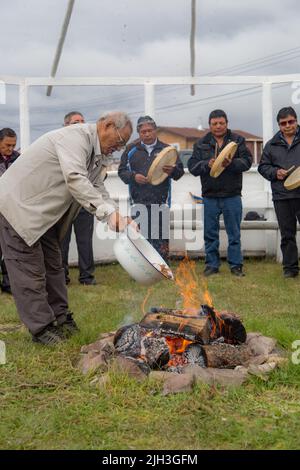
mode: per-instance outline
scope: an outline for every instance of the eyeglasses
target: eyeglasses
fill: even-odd
[[[292,119],[288,120],[279,122],[279,125],[282,127],[286,127],[287,125],[289,126],[295,124],[297,120],[295,119]]]
[[[117,127],[115,127],[115,129],[118,135],[119,139],[119,141],[117,143],[118,147],[122,148],[126,146],[127,142],[124,140],[120,134],[120,133]]]

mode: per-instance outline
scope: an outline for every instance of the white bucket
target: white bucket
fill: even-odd
[[[138,232],[129,225],[125,231],[121,233],[119,237],[114,244],[114,252],[117,259],[122,266],[128,273],[133,278],[138,282],[144,285],[150,285],[165,279],[174,280],[173,274],[171,270],[164,260],[148,241]]]

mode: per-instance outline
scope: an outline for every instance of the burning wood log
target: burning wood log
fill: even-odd
[[[152,369],[160,368],[167,364],[170,358],[169,348],[167,342],[165,338],[158,338],[151,336],[143,336],[141,343],[141,356],[147,363]]]
[[[245,342],[247,337],[246,331],[241,321],[236,314],[229,312],[222,312],[218,313],[211,307],[207,305],[203,305],[202,310],[209,316],[211,324],[211,340],[224,336],[225,343],[232,344],[240,344]]]
[[[248,361],[250,357],[250,353],[248,347],[245,345],[240,345],[234,346],[230,344],[222,343],[215,343],[217,344],[203,345],[202,348],[203,354],[206,366],[216,368],[234,368],[235,366],[244,364]]]
[[[156,313],[150,312],[145,315],[141,321],[140,324],[143,328],[160,330],[161,334],[166,336],[172,334],[193,341],[198,341],[203,344],[207,344],[210,339],[210,323],[207,316],[194,316],[175,313],[170,309],[166,309],[168,313],[160,312],[162,313]]]
[[[133,324],[131,325],[127,325],[119,329],[116,333],[114,339],[114,343],[115,349],[118,354],[124,354],[128,356],[134,357],[139,357],[141,354],[141,341],[146,332],[139,324]]]

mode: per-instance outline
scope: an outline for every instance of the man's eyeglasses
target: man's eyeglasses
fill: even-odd
[[[124,140],[120,134],[120,133],[117,127],[114,128],[116,129],[119,139],[119,141],[117,143],[118,147],[122,148],[126,146],[127,142]]]
[[[293,125],[295,124],[297,120],[295,119],[292,119],[288,120],[279,122],[279,125],[282,127],[286,127],[288,124],[288,126]]]

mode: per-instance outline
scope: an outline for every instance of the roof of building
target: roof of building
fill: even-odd
[[[200,130],[196,128],[179,127],[159,126],[158,127],[158,131],[162,131],[167,132],[184,137],[190,139],[197,139],[201,138],[210,131],[207,129]],[[242,136],[247,140],[251,140],[262,141],[262,137],[257,136],[248,132],[240,130],[232,130],[233,132],[238,134]]]

